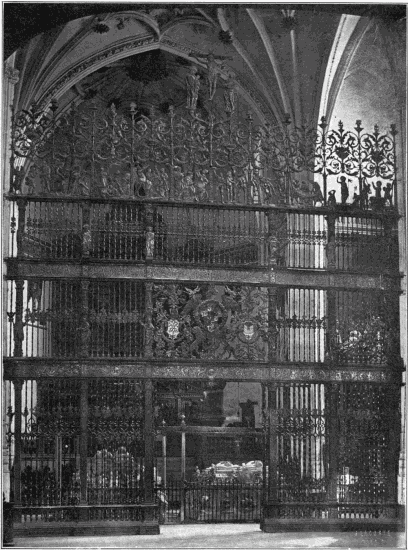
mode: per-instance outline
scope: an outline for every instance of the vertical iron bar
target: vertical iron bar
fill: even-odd
[[[326,445],[328,445],[328,452],[326,456],[326,460],[325,469],[327,473],[328,482],[327,491],[328,517],[336,520],[338,515],[336,506],[337,502],[338,463],[339,447],[339,439],[340,435],[338,413],[338,400],[340,384],[330,383],[327,388],[327,392],[326,413],[328,432],[326,436]]]
[[[268,355],[269,363],[277,363],[277,346],[278,340],[277,321],[276,317],[277,303],[277,287],[268,287],[268,318],[269,340],[269,344]]]
[[[153,357],[153,330],[154,330],[152,322],[153,310],[153,283],[150,282],[145,284],[145,339],[144,343],[145,357],[149,358]]]
[[[162,484],[166,489],[167,485],[167,437],[166,433],[162,433],[162,457],[163,461],[162,472]]]
[[[154,447],[153,402],[153,384],[151,379],[147,379],[144,383],[144,448],[144,464],[145,468],[144,475],[144,497],[146,502],[152,502],[154,499]]]
[[[336,351],[336,319],[337,315],[336,308],[336,291],[329,289],[327,292],[327,309],[326,314],[327,320],[326,353],[331,361],[337,362]]]
[[[269,443],[268,448],[269,452],[268,461],[269,462],[268,467],[269,478],[268,489],[268,504],[272,505],[270,513],[271,518],[277,517],[278,510],[277,510],[276,505],[278,501],[278,455],[277,438],[278,420],[277,385],[274,381],[268,385],[268,398],[269,420]]]
[[[327,226],[327,235],[326,252],[326,256],[327,266],[329,270],[336,268],[336,243],[335,226],[336,216],[331,213],[326,216]],[[341,270],[341,261],[339,267]]]
[[[385,388],[385,395],[387,403],[387,423],[389,431],[389,440],[386,449],[386,475],[388,479],[387,490],[387,500],[392,504],[396,505],[398,501],[398,473],[400,442],[399,443],[400,425],[400,418],[398,402],[400,391],[399,385],[391,385]]]
[[[80,380],[80,411],[79,409],[80,416],[80,473],[80,505],[87,505],[87,469],[88,447],[88,380]]]
[[[25,227],[25,220],[26,212],[27,200],[19,198],[17,199],[18,213],[18,221],[16,238],[17,248],[17,258],[23,258],[24,255],[23,246]]]
[[[14,389],[15,405],[14,430],[14,504],[16,507],[21,505],[21,439],[22,417],[22,387],[23,385],[22,380],[13,380]],[[15,521],[21,522],[21,515],[16,510]]]
[[[80,284],[81,286],[81,319],[80,342],[80,353],[81,357],[88,357],[90,353],[90,343],[91,333],[89,321],[89,311],[88,307],[89,295],[89,288],[90,280],[81,280]],[[72,304],[74,303],[72,300]]]
[[[23,311],[24,305],[23,300],[24,284],[24,280],[18,278],[15,282],[16,291],[15,306],[15,318],[13,335],[14,337],[14,357],[23,357],[24,326],[23,319]]]

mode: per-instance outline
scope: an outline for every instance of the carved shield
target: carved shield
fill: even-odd
[[[167,324],[167,333],[169,337],[170,338],[174,340],[177,338],[180,332],[179,329],[180,324],[178,320],[176,319],[170,319]]]

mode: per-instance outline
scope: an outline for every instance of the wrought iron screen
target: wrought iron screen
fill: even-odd
[[[398,295],[387,291],[331,290],[295,287],[277,289],[275,302],[266,287],[234,284],[149,283],[124,280],[63,280],[30,279],[8,281],[7,332],[7,356],[12,357],[113,357],[216,360],[297,363],[382,366],[398,363]],[[269,357],[273,348],[276,359]]]
[[[382,292],[363,292],[342,290],[335,293],[336,313],[336,342],[334,348],[334,359],[340,363],[347,364],[354,363],[376,365],[384,365],[393,355],[393,346],[397,344],[397,338],[394,332],[398,332],[398,326],[395,322],[395,310],[398,311],[398,304],[392,295],[386,297]]]
[[[268,479],[268,516],[282,519],[303,518],[361,519],[366,518],[394,518],[397,513],[396,491],[397,469],[391,457],[398,449],[398,443],[392,428],[398,413],[395,388],[363,383],[311,384],[283,383],[277,385],[271,397],[277,406],[271,410],[270,422],[272,438],[270,442],[270,469]]]
[[[312,362],[317,363],[325,361],[325,353],[327,330],[327,291],[314,289],[291,288],[291,289],[278,289],[276,326],[277,336],[277,357],[279,361],[290,362]]]
[[[325,421],[324,388],[323,384],[282,384],[277,390],[277,421],[276,430],[277,438],[276,442],[277,464],[276,480],[278,501],[287,505],[279,510],[280,517],[301,517],[315,512],[313,503],[324,500],[327,489],[327,475],[324,455],[327,436],[327,430]]]
[[[131,281],[91,281],[89,287],[89,314],[90,336],[90,355],[94,357],[138,357],[143,355],[143,349],[145,296],[143,284]]]
[[[144,399],[141,385],[135,380],[93,380],[89,382],[88,393],[89,410],[88,431],[89,436],[88,449],[87,483],[89,504],[134,504],[142,500],[144,461],[144,437],[143,433],[144,417]]]
[[[79,402],[79,382],[74,380],[27,380],[23,383],[22,394],[21,455],[21,502],[24,507],[35,506],[71,505],[78,504],[80,494],[79,461],[80,411]]]
[[[85,400],[80,381],[69,379],[32,379],[6,384],[6,397],[9,404],[7,411],[7,443],[9,467],[12,474],[12,497],[18,504],[19,521],[78,521],[78,504],[95,507],[87,509],[87,519],[107,519],[134,520],[140,518],[141,510],[136,507],[126,508],[127,505],[135,505],[143,501],[144,473],[144,401],[141,383],[134,380],[90,380],[87,385]],[[21,422],[15,416],[19,401],[15,394],[21,386]],[[122,505],[122,509],[116,510],[109,505]],[[86,413],[86,427],[82,424]]]

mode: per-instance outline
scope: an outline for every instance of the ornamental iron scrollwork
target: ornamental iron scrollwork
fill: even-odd
[[[393,330],[399,330],[389,317],[390,304],[387,304],[387,300],[384,295],[345,291],[337,293],[337,300],[336,339],[329,354],[332,359],[341,363],[350,364],[356,363],[361,364],[386,365],[388,356],[392,353]],[[393,299],[388,295],[388,300]]]
[[[129,380],[118,379],[114,380],[94,380],[90,381],[89,416],[89,433],[96,442],[119,442],[124,441],[128,438],[139,441],[143,441],[143,432],[144,414],[142,389],[139,383]]]
[[[340,501],[374,502],[379,503],[390,500],[393,473],[390,478],[390,467],[387,456],[391,439],[390,430],[395,420],[395,412],[387,388],[375,385],[363,384],[346,384],[341,388],[334,390],[337,408],[339,448],[338,457],[338,497]]]
[[[10,193],[41,196],[171,200],[189,202],[247,205],[343,206],[349,208],[382,210],[396,205],[396,128],[393,124],[389,133],[381,134],[377,125],[372,133],[365,132],[359,119],[353,130],[345,130],[341,121],[336,129],[329,129],[324,116],[317,128],[294,127],[287,117],[280,126],[273,127],[266,121],[258,122],[250,111],[244,116],[238,108],[235,79],[213,54],[204,55],[206,71],[205,87],[200,88],[200,78],[194,65],[190,66],[185,78],[187,99],[185,107],[170,105],[166,113],[158,113],[152,106],[149,114],[132,102],[126,107],[113,100],[107,105],[100,99],[86,100],[67,111],[60,112],[54,100],[46,113],[34,106],[13,115],[12,140],[12,169]]]

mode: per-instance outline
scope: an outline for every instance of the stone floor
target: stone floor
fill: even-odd
[[[188,548],[220,549],[241,548],[249,549],[256,548],[347,548],[351,549],[366,548],[406,548],[406,538],[405,533],[373,532],[293,533],[264,533],[260,531],[259,527],[252,524],[209,524],[205,525],[167,525],[161,526],[161,535],[149,536],[80,537],[50,538],[18,538],[14,540],[15,548],[99,548],[133,548],[137,549]]]

